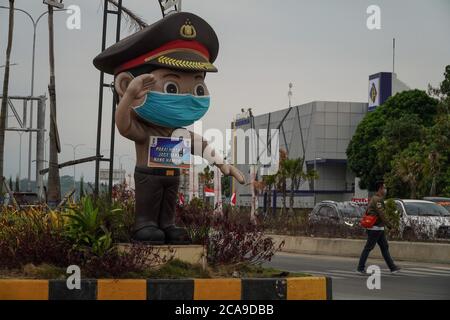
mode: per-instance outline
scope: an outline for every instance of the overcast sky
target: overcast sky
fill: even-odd
[[[300,104],[318,100],[367,102],[368,75],[392,69],[392,37],[397,39],[396,70],[398,77],[412,88],[426,89],[428,84],[436,85],[441,81],[445,65],[450,64],[450,0],[318,0],[314,1],[304,0],[183,0],[183,9],[201,16],[211,24],[218,34],[220,45],[219,57],[215,64],[220,73],[207,75],[207,84],[212,96],[212,107],[203,122],[204,128],[228,128],[233,117],[242,108],[252,107],[255,115],[285,108],[288,104],[287,94],[289,81],[294,84],[294,104]],[[81,9],[81,30],[70,30],[66,28],[67,13],[61,12],[55,13],[55,36],[57,107],[60,137],[63,148],[59,158],[60,162],[71,160],[73,156],[72,148],[63,144],[86,144],[77,150],[77,157],[94,155],[97,117],[99,72],[92,66],[92,60],[101,50],[102,0],[64,0],[65,5],[78,5]],[[30,95],[32,27],[28,17],[16,11],[12,61],[19,65],[11,66],[9,95]],[[49,76],[47,20],[45,16],[39,23],[37,31],[35,95],[46,94]],[[19,133],[7,133],[5,165],[5,177],[16,176],[19,170]],[[123,0],[123,4],[141,16],[148,24],[162,17],[156,0]],[[116,155],[130,154],[131,158],[122,157],[123,166],[131,173],[133,168],[134,144],[117,134]],[[8,11],[0,8],[0,65],[4,64],[7,39]],[[369,31],[366,26],[367,6],[377,4],[381,9],[381,30]],[[47,10],[40,0],[15,0],[16,7],[27,10],[34,18]],[[110,95],[106,94],[102,149],[109,149],[111,109]],[[77,166],[77,180],[82,172],[87,180],[93,180],[95,167],[93,163]],[[22,178],[27,172],[28,133],[22,136]],[[130,34],[127,24],[123,23],[122,38]],[[73,175],[73,168],[62,169],[61,175]],[[110,19],[111,42],[115,21],[113,15]],[[0,79],[3,83],[4,69],[0,67]],[[0,5],[8,6],[8,1],[0,0]],[[15,125],[14,119],[10,118],[11,125]],[[34,180],[34,163],[32,169]]]

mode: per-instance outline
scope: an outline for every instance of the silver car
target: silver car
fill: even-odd
[[[366,206],[353,202],[348,201],[346,202],[322,201],[316,205],[312,211],[309,216],[309,222],[322,222],[334,224],[344,225],[350,227],[359,227],[359,222],[361,218],[364,214],[366,209]]]
[[[443,207],[431,201],[417,200],[403,200],[397,199],[395,202],[400,214],[400,231],[404,239],[413,239],[419,237],[432,238],[448,238],[450,235],[450,213]]]

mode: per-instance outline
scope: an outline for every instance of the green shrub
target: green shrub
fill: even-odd
[[[400,230],[399,231],[400,223],[400,213],[398,210],[394,199],[389,199],[386,201],[385,208],[385,216],[387,221],[390,225],[391,227],[388,233],[392,236],[398,237]]]
[[[113,242],[111,232],[106,228],[105,223],[109,214],[105,214],[106,211],[102,212],[99,212],[99,207],[94,207],[93,200],[89,197],[81,199],[81,206],[74,209],[69,209],[67,213],[62,216],[67,217],[67,221],[65,225],[65,235],[73,244],[78,250],[89,250],[99,256],[104,255],[112,246]],[[114,209],[109,213],[112,214],[121,211],[121,209]]]

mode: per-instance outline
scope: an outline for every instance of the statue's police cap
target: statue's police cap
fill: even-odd
[[[176,12],[168,15],[155,23],[120,41],[107,49],[96,57],[93,62],[96,68],[106,73],[116,75],[121,72],[127,71],[146,64],[150,65],[154,68],[167,68],[190,72],[217,72],[217,68],[212,64],[217,58],[219,47],[218,39],[214,29],[204,20],[195,14],[184,12]]]

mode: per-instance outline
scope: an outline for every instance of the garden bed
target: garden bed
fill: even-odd
[[[276,278],[299,277],[306,277],[310,275],[299,273],[292,273],[274,269],[248,265],[228,266],[207,267],[206,271],[201,264],[192,264],[177,260],[173,260],[158,268],[151,268],[138,272],[126,272],[116,279],[187,279],[198,278],[203,279],[226,278]],[[58,267],[53,265],[43,264],[36,266],[32,264],[26,264],[23,268],[17,269],[6,269],[0,270],[0,279],[47,279],[62,280],[66,279],[68,275],[65,268]],[[84,279],[83,273],[81,269],[81,275]]]

